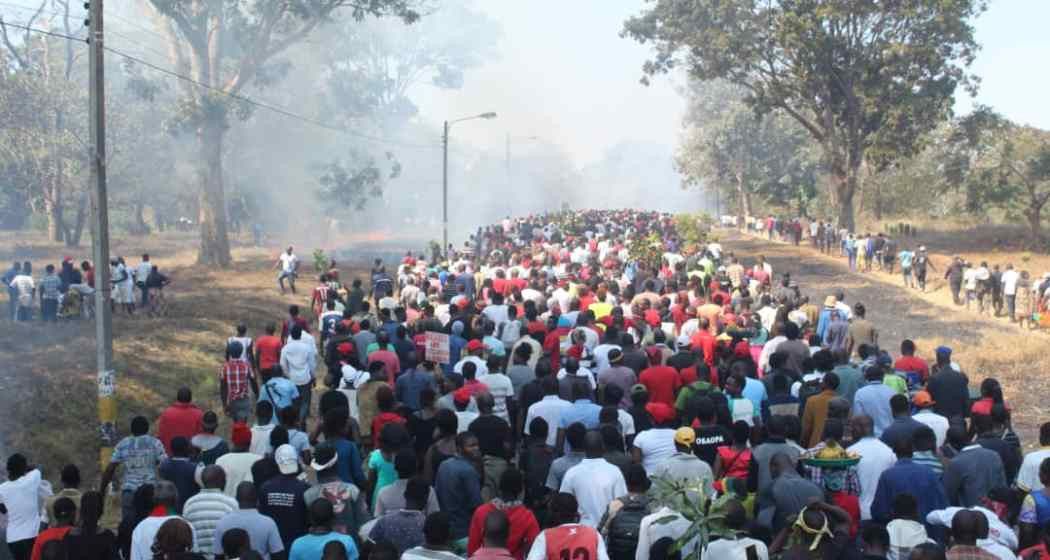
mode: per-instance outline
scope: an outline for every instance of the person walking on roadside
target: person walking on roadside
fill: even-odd
[[[913,257],[913,271],[918,289],[925,293],[926,289],[927,270],[937,271],[929,257],[925,246],[920,246],[918,250]]]
[[[954,304],[958,306],[964,305],[960,297],[960,292],[962,288],[964,273],[964,263],[961,257],[955,256],[945,273],[944,278],[948,280]],[[923,284],[923,291],[925,291]]]
[[[901,266],[901,272],[904,286],[907,288],[914,288],[915,286],[912,281],[913,262],[916,255],[906,247],[904,247],[897,256]]]
[[[296,294],[295,280],[297,276],[300,263],[299,258],[295,255],[293,246],[288,246],[285,252],[280,255],[273,268],[279,270],[277,280],[280,291],[282,295],[285,293],[285,280],[288,280],[289,287],[292,293]]]
[[[1015,270],[1012,263],[1008,263],[1005,270],[1000,277],[1001,292],[1004,299],[1008,316],[1011,322],[1016,322],[1016,311],[1017,289],[1020,278],[1020,274]]]

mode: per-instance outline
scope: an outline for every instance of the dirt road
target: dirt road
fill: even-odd
[[[1050,389],[1044,372],[1050,371],[1050,363],[1045,352],[1047,337],[1041,333],[1026,332],[1008,323],[928,301],[916,292],[903,287],[898,277],[849,272],[845,261],[836,257],[823,256],[809,248],[761,240],[730,231],[724,232],[722,244],[725,250],[735,252],[747,266],[753,263],[758,255],[764,255],[777,276],[787,271],[798,282],[802,292],[818,305],[838,288],[845,292],[845,300],[850,306],[860,301],[866,306],[868,318],[878,328],[880,345],[896,356],[902,340],[909,338],[915,341],[921,356],[932,361],[934,348],[942,344],[953,348],[955,357],[975,386],[987,377],[996,377],[1002,382],[1007,401],[1014,411],[1014,422],[1026,446],[1037,444],[1038,425],[1050,419],[1050,406],[1043,395]]]

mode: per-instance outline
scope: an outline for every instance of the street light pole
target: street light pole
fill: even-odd
[[[443,135],[443,180],[442,187],[443,217],[442,222],[443,226],[443,235],[442,254],[448,256],[448,158],[449,136],[449,122],[444,120]]]
[[[443,175],[442,206],[443,210],[442,229],[443,244],[442,251],[447,257],[449,256],[448,247],[448,162],[449,134],[451,125],[459,122],[476,119],[493,119],[497,117],[496,112],[487,112],[474,116],[461,118],[451,121],[444,121],[442,138],[443,150]]]
[[[94,186],[92,200],[94,219],[92,236],[95,279],[94,291],[95,306],[97,377],[97,399],[100,447],[100,464],[103,469],[108,464],[116,438],[116,415],[115,374],[112,362],[112,325],[110,303],[111,286],[110,282],[108,212],[106,172],[104,51],[103,18],[103,0],[89,0],[89,28],[90,50],[89,74],[90,136],[91,146],[89,154],[91,178]]]

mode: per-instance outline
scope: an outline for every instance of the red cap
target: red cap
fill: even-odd
[[[646,410],[650,415],[655,423],[660,424],[664,424],[670,422],[676,417],[676,413],[673,407],[665,403],[659,402],[651,402],[645,405]]]
[[[353,345],[347,342],[344,342],[337,345],[336,349],[339,354],[344,355],[350,355],[353,351]]]
[[[466,405],[470,400],[471,396],[471,392],[469,388],[465,387],[462,387],[453,393],[453,399],[456,404],[462,405]]]
[[[468,342],[467,347],[468,352],[480,351],[484,349],[484,345],[481,341],[476,339],[473,339]]]
[[[251,430],[245,422],[237,422],[233,424],[231,434],[231,441],[234,446],[239,448],[248,447],[251,443],[252,435]]]

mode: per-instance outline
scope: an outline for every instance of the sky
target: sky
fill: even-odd
[[[497,120],[462,123],[453,129],[453,137],[487,149],[502,150],[506,132],[516,136],[538,136],[559,146],[582,166],[595,162],[611,147],[623,141],[651,141],[671,148],[675,147],[686,102],[676,93],[672,77],[657,77],[649,88],[639,84],[641,66],[649,54],[648,47],[618,36],[624,19],[643,10],[644,0],[486,0],[475,3],[502,25],[501,58],[468,74],[462,90],[424,92],[419,104],[426,118],[438,121],[490,111],[500,114]],[[1050,33],[1046,33],[1046,22],[1050,20],[1050,0],[992,0],[990,9],[976,21],[978,40],[983,46],[971,70],[983,79],[976,101],[963,92],[957,94],[956,112],[967,113],[975,102],[991,106],[1012,120],[1050,130],[1050,108],[1044,93],[1050,90],[1050,72],[1045,71],[1050,55]]]
[[[598,161],[607,150],[623,142],[651,142],[672,149],[676,145],[686,102],[675,92],[675,79],[681,84],[682,77],[659,76],[647,87],[640,84],[641,66],[649,54],[648,47],[618,36],[624,19],[643,10],[645,0],[474,0],[476,5],[501,25],[500,58],[470,72],[461,90],[420,89],[416,94],[424,118],[434,123],[489,111],[499,113],[497,120],[464,122],[453,128],[453,140],[502,153],[507,133],[512,136],[512,151],[528,149],[528,136],[559,146],[581,167]],[[975,103],[988,105],[1015,121],[1050,130],[1050,108],[1044,93],[1050,90],[1050,72],[1045,71],[1050,55],[1050,36],[1045,27],[1050,18],[1050,0],[990,0],[991,8],[976,21],[978,40],[983,47],[971,70],[983,80],[976,101],[960,90],[955,111],[966,114]],[[38,5],[38,0],[2,0],[0,11],[14,21],[23,20],[25,12],[12,5]],[[110,0],[110,6],[122,4],[129,0]]]

